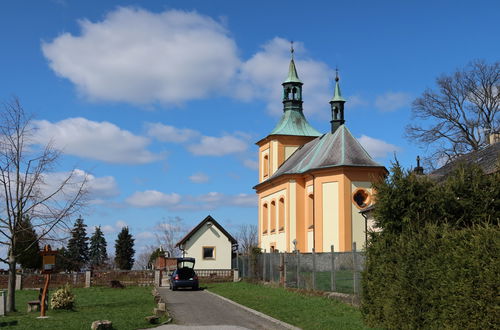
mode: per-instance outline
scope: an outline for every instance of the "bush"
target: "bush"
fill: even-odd
[[[70,286],[67,283],[65,286],[55,291],[51,298],[51,308],[54,309],[73,309],[75,300],[75,297],[71,290]]]

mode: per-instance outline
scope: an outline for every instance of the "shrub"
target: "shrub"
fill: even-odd
[[[70,286],[67,283],[66,285],[59,289],[55,291],[51,298],[51,308],[54,309],[71,309],[74,307],[75,297],[71,290]]]

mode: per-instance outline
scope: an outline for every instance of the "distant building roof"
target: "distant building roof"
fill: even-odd
[[[436,170],[428,174],[429,177],[436,180],[442,180],[451,173],[454,168],[460,164],[464,163],[471,164],[476,164],[482,169],[485,174],[491,174],[500,170],[499,166],[500,156],[500,143],[495,143],[480,150],[471,152],[467,154],[461,156],[451,162]]]
[[[327,133],[305,144],[292,154],[281,166],[270,179],[272,179],[284,174],[293,174],[304,173],[311,170],[334,167],[345,166],[368,167],[384,167],[373,160],[357,140],[352,135],[345,125],[341,125],[334,133]]]
[[[218,228],[229,240],[232,244],[236,244],[237,242],[216,220],[209,215],[203,220],[187,234],[178,242],[177,241],[176,247],[177,247],[183,244],[188,240],[189,240],[191,236],[197,232],[205,223],[210,222]]]

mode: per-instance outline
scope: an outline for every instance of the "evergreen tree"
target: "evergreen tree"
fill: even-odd
[[[26,216],[17,224],[18,228],[16,231],[16,243],[14,249],[14,254],[18,256],[17,260],[21,267],[25,269],[33,270],[41,268],[42,260],[40,253],[40,249],[38,240],[38,236],[32,226],[31,221],[29,216]]]
[[[58,249],[58,253],[56,257],[56,265],[55,267],[57,272],[66,271],[70,270],[72,267],[73,263],[69,256],[68,255],[68,250],[64,247],[62,247]]]
[[[104,236],[101,230],[100,226],[95,228],[95,231],[90,239],[90,243],[89,258],[91,267],[95,268],[98,267],[102,267],[106,263],[107,259],[107,249],[106,251],[107,244]]]
[[[133,247],[134,245],[134,240],[129,232],[128,227],[123,227],[121,231],[118,235],[118,237],[115,243],[115,262],[118,268],[125,270],[130,270],[134,263],[134,258],[135,251]]]
[[[85,227],[87,227],[84,223],[81,217],[76,220],[73,228],[71,232],[72,236],[68,243],[67,250],[68,254],[68,258],[71,260],[71,264],[68,270],[73,271],[79,271],[88,263],[89,259],[88,237],[87,236]]]

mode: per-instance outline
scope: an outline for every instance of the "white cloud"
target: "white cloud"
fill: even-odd
[[[43,53],[48,60],[51,68],[59,75],[68,79],[75,84],[80,92],[91,99],[143,103],[160,102],[166,104],[178,104],[191,99],[200,99],[225,89],[234,76],[239,64],[235,42],[228,35],[228,31],[218,22],[209,17],[193,12],[170,10],[159,13],[154,13],[142,9],[121,7],[107,14],[103,21],[93,22],[85,19],[78,22],[81,30],[80,36],[64,33],[51,41],[42,43]]]
[[[175,193],[167,194],[154,190],[146,190],[148,191],[136,192],[131,196],[126,199],[126,201],[129,205],[142,208],[149,207],[168,207],[177,204],[181,201],[181,196]]]
[[[134,235],[136,239],[143,240],[152,240],[156,238],[155,234],[153,232],[149,231],[145,232],[141,232],[135,235]]]
[[[351,108],[361,107],[368,106],[369,104],[369,102],[360,95],[352,95],[348,97],[347,96],[348,107]]]
[[[214,156],[223,156],[228,154],[237,153],[243,152],[247,150],[248,146],[247,142],[241,139],[234,136],[226,135],[225,136],[219,137],[203,136],[199,143],[188,146],[188,150],[195,155]]]
[[[281,114],[283,105],[281,101],[282,89],[281,83],[285,80],[288,72],[288,67],[290,60],[290,44],[287,40],[277,37],[262,46],[262,50],[258,52],[250,59],[242,64],[239,78],[240,82],[237,88],[236,96],[242,100],[263,99],[267,101],[267,108],[269,112],[277,115]],[[306,116],[310,114],[319,114],[323,116],[328,116],[329,112],[329,100],[333,94],[333,88],[330,82],[333,72],[325,63],[308,59],[304,59],[296,58],[295,61],[299,77],[304,83],[303,91],[304,99],[304,109]],[[294,46],[296,50],[295,54],[302,54],[307,53],[301,43],[295,43]]]
[[[390,153],[401,150],[399,147],[381,140],[377,139],[364,135],[357,139],[360,143],[371,156],[375,158],[381,158],[386,157],[387,153]]]
[[[124,130],[109,122],[96,122],[88,120],[84,118],[70,118],[54,123],[45,120],[33,121],[36,130],[34,142],[45,145],[50,142],[54,143],[54,146],[67,154],[113,163],[138,164],[142,164],[152,162],[164,158],[160,155],[155,154],[145,149],[151,141],[145,137],[137,136],[128,131]]]
[[[129,226],[126,222],[122,220],[117,220],[114,225],[107,225],[101,226],[101,231],[105,234],[113,234],[118,232],[122,230],[123,227],[129,227]]]
[[[209,177],[205,174],[200,172],[201,173],[196,173],[190,176],[189,179],[191,182],[196,183],[205,183],[209,181]]]
[[[173,126],[161,124],[162,123],[147,123],[147,132],[148,136],[152,137],[162,142],[167,142],[182,143],[197,137],[200,136],[200,133],[194,130],[190,129],[180,129]]]
[[[259,165],[258,161],[251,159],[247,159],[243,161],[243,165],[248,168],[254,170],[258,170],[259,166]]]
[[[389,112],[397,110],[403,107],[408,106],[411,100],[411,95],[407,93],[401,92],[389,92],[377,97],[375,101],[375,107],[379,109],[380,111],[385,112]]]

